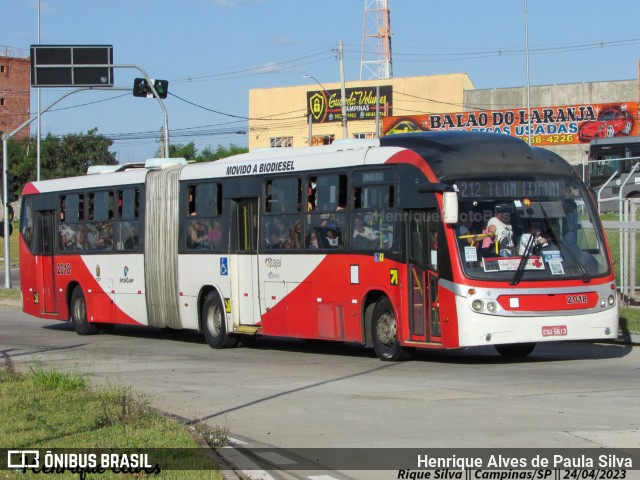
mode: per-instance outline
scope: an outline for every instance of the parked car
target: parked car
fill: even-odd
[[[597,120],[584,123],[579,130],[579,137],[581,141],[587,142],[598,137],[613,137],[620,134],[627,135],[631,133],[633,126],[633,119],[628,113],[617,108],[609,108],[602,111],[598,116]]]

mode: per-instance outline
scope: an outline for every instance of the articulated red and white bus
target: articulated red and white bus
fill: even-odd
[[[123,324],[200,330],[212,348],[234,346],[242,337],[259,335],[355,342],[371,347],[382,360],[398,360],[415,348],[452,348],[492,345],[503,355],[529,355],[537,342],[586,339],[611,339],[617,336],[618,312],[613,270],[604,233],[589,193],[571,166],[557,155],[505,135],[462,132],[412,133],[322,147],[279,149],[250,153],[210,163],[189,164],[175,159],[156,160],[138,168],[123,166],[123,171],[28,183],[24,188],[20,228],[21,284],[25,312],[42,318],[71,321],[78,335],[91,334]]]

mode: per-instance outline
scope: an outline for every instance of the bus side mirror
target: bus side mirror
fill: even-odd
[[[458,199],[457,192],[445,191],[443,194],[443,220],[445,224],[454,224],[458,223]]]

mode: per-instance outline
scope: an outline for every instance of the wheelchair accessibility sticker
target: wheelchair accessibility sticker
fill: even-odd
[[[220,275],[224,276],[228,275],[228,258],[226,257],[221,257],[220,260]]]

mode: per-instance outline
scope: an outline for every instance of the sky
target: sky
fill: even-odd
[[[0,0],[3,14],[0,49],[28,49],[38,42],[38,3],[40,7],[40,44],[91,45],[113,45],[114,65],[138,65],[153,78],[169,80],[169,96],[165,101],[172,144],[194,143],[199,150],[232,144],[247,147],[248,90],[302,85],[315,82],[330,83],[340,80],[340,66],[337,56],[338,42],[343,41],[346,83],[360,80],[365,5],[375,5],[373,0],[87,0]],[[525,26],[528,30],[529,81],[531,86],[637,79],[640,54],[640,1],[559,0],[390,0],[394,78],[466,72],[477,89],[516,87],[527,85]],[[85,132],[93,128],[115,140],[112,149],[121,163],[139,161],[156,156],[164,116],[156,100],[133,97],[130,90],[78,92],[62,100],[42,116],[42,132],[57,135]],[[115,87],[131,89],[134,78],[142,76],[135,68],[115,68]],[[40,101],[43,109],[70,90],[63,88],[42,88]],[[36,93],[32,89],[32,113],[37,112]],[[280,114],[293,114],[282,104]]]

